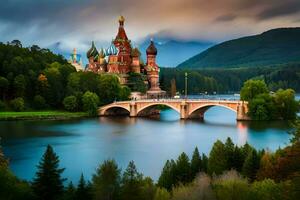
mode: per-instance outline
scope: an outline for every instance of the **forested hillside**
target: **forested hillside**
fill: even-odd
[[[292,64],[274,65],[259,67],[237,68],[206,69],[195,69],[161,68],[161,84],[164,90],[170,91],[171,85],[171,80],[175,79],[177,91],[182,92],[184,89],[184,73],[188,71],[188,94],[197,94],[206,92],[211,93],[215,91],[220,93],[233,92],[239,92],[244,82],[249,79],[260,79],[265,81],[271,91],[275,91],[281,88],[284,89],[291,88],[295,90],[296,92],[300,92],[300,64],[296,63],[290,63]]]
[[[259,35],[250,36],[224,42],[220,44],[216,45],[178,65],[179,68],[187,68],[191,69],[202,68],[221,68],[228,67],[226,68],[239,67],[253,67],[287,63],[292,62],[300,61],[300,28],[282,28],[278,29],[274,29],[263,33]]]

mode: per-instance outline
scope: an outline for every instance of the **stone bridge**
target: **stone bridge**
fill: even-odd
[[[157,110],[157,106],[166,106],[176,111],[180,114],[180,119],[196,119],[194,118],[202,119],[204,118],[204,114],[210,107],[217,106],[221,106],[236,112],[237,117],[235,118],[238,120],[249,120],[249,117],[247,116],[248,108],[248,102],[244,101],[232,100],[219,100],[197,99],[144,99],[146,100],[126,101],[115,102],[99,108],[98,112],[99,116],[120,115],[126,114],[132,117],[146,116],[154,113],[150,111]]]

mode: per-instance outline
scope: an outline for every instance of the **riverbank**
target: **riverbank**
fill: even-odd
[[[22,120],[60,120],[76,118],[83,118],[88,117],[88,114],[85,112],[76,112],[58,111],[28,111],[24,112],[0,112],[0,121]]]

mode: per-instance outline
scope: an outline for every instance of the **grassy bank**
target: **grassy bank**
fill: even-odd
[[[51,120],[68,119],[75,118],[88,117],[88,114],[84,112],[76,112],[58,111],[28,111],[24,112],[0,112],[0,121],[9,120],[31,120],[47,119]]]

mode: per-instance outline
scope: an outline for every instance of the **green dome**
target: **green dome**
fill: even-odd
[[[98,56],[99,55],[94,43],[94,42],[93,40],[91,48],[88,50],[87,54],[87,58],[94,57],[95,60]]]

